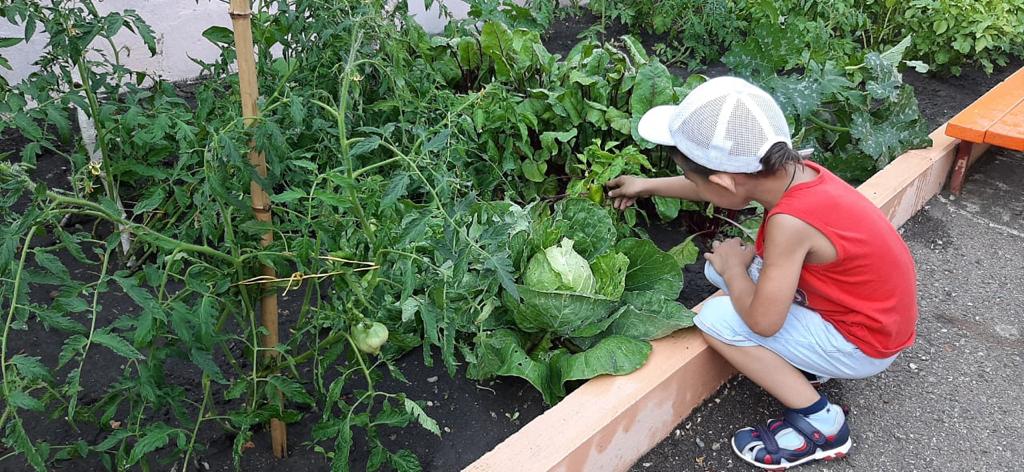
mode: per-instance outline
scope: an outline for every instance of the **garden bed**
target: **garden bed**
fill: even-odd
[[[545,411],[539,392],[520,379],[505,377],[479,385],[464,378],[461,371],[455,378],[449,377],[438,361],[431,367],[425,366],[420,350],[416,350],[403,357],[397,365],[413,383],[403,385],[389,378],[382,388],[400,388],[413,397],[431,402],[427,411],[446,429],[441,439],[421,430],[405,430],[388,438],[392,446],[411,449],[420,457],[426,470],[455,470],[468,465]],[[956,113],[951,107],[968,104],[1015,69],[1011,67],[992,76],[969,70],[962,77],[942,79],[907,73],[907,81],[928,92],[921,97],[922,113],[932,122],[945,119]],[[290,457],[282,461],[271,458],[268,434],[257,434],[254,438],[254,448],[243,455],[242,470],[315,470],[328,464],[323,456],[310,450],[304,442],[315,421],[315,414],[310,414],[306,419],[290,426]],[[61,337],[55,332],[33,329],[13,339],[12,347],[15,352],[31,352],[47,360],[55,359],[60,351]],[[59,443],[80,439],[91,440],[102,432],[86,429],[75,431],[65,424],[39,421],[28,430],[31,436]],[[203,438],[208,450],[199,457],[215,470],[231,469],[231,438],[224,434],[211,432]],[[685,287],[680,300],[692,307],[714,290],[702,277],[702,264],[698,263],[686,267]],[[645,228],[662,249],[668,249],[682,240],[686,233],[679,220],[668,224],[654,223]],[[66,185],[65,161],[55,156],[40,156],[39,178],[55,189]],[[117,293],[103,299],[97,323],[110,323],[135,307],[127,296]],[[168,368],[168,381],[190,391],[198,389],[198,370],[191,366],[180,363]],[[116,378],[116,371],[97,368],[85,371],[83,403],[88,404],[88,392],[95,386],[105,385]],[[97,366],[119,364],[120,358],[107,350],[96,350],[93,355]],[[87,277],[87,269],[65,254],[60,257],[73,274]],[[288,320],[289,309],[294,308],[300,297],[295,293],[282,300],[282,322]],[[37,303],[49,302],[49,293],[32,291],[32,300]],[[365,463],[367,451],[357,447],[353,465]],[[5,150],[17,150],[17,139],[6,139]],[[51,428],[56,424],[64,426],[56,430]]]
[[[386,391],[403,391],[411,398],[426,401],[426,412],[440,423],[444,436],[437,437],[422,429],[396,429],[387,433],[385,444],[396,449],[408,449],[419,457],[425,470],[455,470],[463,468],[513,434],[547,409],[539,392],[524,380],[512,376],[479,383],[466,379],[464,367],[453,377],[449,376],[435,351],[432,367],[425,364],[421,349],[417,348],[401,357],[394,365],[411,381],[407,385],[388,375],[378,387]],[[268,433],[259,430],[254,436],[253,445],[242,457],[241,470],[320,470],[330,465],[323,455],[313,451],[307,442],[317,419],[317,412],[311,411],[302,420],[289,425],[289,457],[280,461],[272,457]],[[115,381],[124,365],[123,359],[107,348],[90,351],[90,362],[82,377],[81,407],[89,407],[111,382]],[[30,353],[48,364],[55,364],[62,348],[63,334],[32,324],[30,329],[11,339],[10,352]],[[98,441],[110,432],[83,425],[77,431],[65,422],[37,421],[28,415],[27,430],[30,437],[56,444],[71,443],[79,440]],[[233,437],[211,425],[200,431],[199,442],[208,448],[197,457],[213,470],[231,470]],[[651,219],[641,226],[661,249],[667,250],[683,241],[689,232],[685,216],[667,223],[660,222],[650,207]],[[132,299],[118,289],[103,295],[96,319],[97,326],[114,324],[120,317],[134,315],[138,309]],[[692,307],[716,290],[703,276],[703,261],[685,266],[684,288],[678,301]],[[165,366],[165,382],[179,387],[190,397],[201,396],[200,370],[188,363],[174,362]],[[53,189],[67,188],[69,176],[64,158],[52,154],[41,154],[34,177]],[[301,305],[304,289],[279,298],[281,323],[292,324]],[[77,280],[95,280],[94,267],[82,264],[65,251],[54,252]],[[357,470],[365,465],[370,451],[357,442],[352,457],[352,466]],[[52,303],[52,291],[35,289],[30,292],[30,302],[43,305]],[[19,152],[25,141],[19,136],[6,136],[1,151]],[[98,461],[87,460],[66,464],[73,467],[103,468]],[[69,222],[70,227],[91,228],[95,221],[81,219]],[[218,407],[228,404],[222,398],[223,390],[218,390],[214,402]],[[45,247],[55,243],[38,237],[32,246]],[[99,234],[109,234],[112,228],[107,224],[99,223]],[[113,260],[110,265],[116,270],[125,268],[124,260]],[[696,239],[701,250],[706,249],[705,238]],[[299,370],[300,375],[311,373],[308,367]],[[288,333],[282,333],[282,342],[287,341]],[[125,417],[114,421],[126,422]]]
[[[544,469],[558,466],[571,469],[592,469],[586,462],[598,457],[604,467],[616,468],[637,457],[636,447],[643,447],[659,437],[666,421],[672,421],[686,414],[693,405],[712,392],[732,371],[703,344],[698,333],[693,330],[684,330],[655,343],[648,365],[633,375],[625,377],[600,377],[581,386],[579,381],[569,381],[569,390],[579,387],[568,399],[546,413],[540,393],[530,384],[517,378],[505,376],[479,383],[465,379],[465,366],[459,366],[454,376],[450,376],[435,347],[432,366],[427,366],[421,351],[417,348],[395,361],[395,367],[409,379],[411,383],[399,382],[392,377],[382,373],[376,385],[378,391],[401,392],[407,395],[409,400],[419,402],[430,416],[436,420],[442,433],[439,437],[417,428],[400,429],[383,426],[379,429],[381,443],[390,451],[402,449],[418,456],[425,470],[454,470],[468,465],[488,450],[497,445],[498,449],[470,467],[481,470],[507,470],[509,462],[529,456],[531,465]],[[224,354],[216,351],[212,354],[214,358],[200,369],[194,349],[190,354],[187,347],[183,352],[177,352],[166,360],[162,374],[161,394],[183,398],[191,410],[187,412],[177,412],[167,409],[150,411],[145,418],[128,418],[124,405],[113,408],[109,428],[104,424],[87,426],[80,424],[76,427],[58,419],[46,419],[44,413],[28,411],[20,413],[28,437],[38,441],[47,441],[53,444],[72,444],[81,439],[82,447],[104,443],[106,438],[113,437],[123,447],[131,450],[119,452],[118,457],[122,457],[129,452],[135,457],[140,443],[163,434],[164,444],[169,440],[172,432],[179,438],[187,437],[181,426],[176,428],[152,432],[151,425],[179,424],[189,428],[194,420],[190,416],[197,406],[201,416],[205,410],[206,400],[202,400],[203,406],[197,404],[207,390],[201,379],[210,375],[209,363],[225,364]],[[316,470],[328,468],[329,460],[325,455],[325,451],[316,451],[311,441],[314,428],[318,422],[320,404],[314,403],[315,407],[301,406],[303,396],[309,397],[304,389],[301,393],[293,391],[294,397],[289,398],[290,406],[302,411],[303,417],[290,424],[289,458],[281,460],[272,459],[270,452],[269,436],[263,428],[267,420],[256,421],[251,444],[235,443],[235,437],[243,437],[221,428],[216,421],[201,420],[195,435],[191,439],[204,446],[196,449],[194,456],[205,468],[217,470],[230,470],[233,466],[232,450],[240,445],[244,445],[239,466],[244,470]],[[871,189],[873,199],[881,204],[888,205],[885,210],[897,217],[915,211],[918,204],[941,183],[944,176],[942,166],[951,141],[941,140],[933,134],[938,149],[934,152],[912,151],[908,155],[926,158],[913,161],[901,160],[890,166],[901,177],[911,176],[899,181],[892,181],[883,176],[868,182],[863,188]],[[120,348],[122,352],[117,355],[110,349],[96,347],[88,352],[88,363],[84,360],[86,354],[82,354],[81,390],[71,396],[79,402],[79,411],[94,406],[103,394],[111,392],[112,386],[124,381],[123,375],[131,369],[137,367],[138,353],[133,346],[115,343],[121,338],[113,334],[113,340],[107,339],[106,347]],[[53,330],[43,329],[39,323],[32,323],[30,329],[14,333],[10,338],[7,352],[12,354],[25,353],[40,357],[43,364],[54,365],[62,350],[61,346],[67,337]],[[113,327],[127,337],[131,331],[127,328],[131,319],[139,316],[139,302],[117,288],[113,283],[107,282],[114,287],[99,298],[92,324],[101,327]],[[33,176],[35,180],[51,188],[68,188],[67,159],[44,152],[36,156],[38,164]],[[702,277],[702,263],[698,261],[685,267],[685,283],[680,301],[687,306],[692,306],[711,293],[713,289]],[[694,229],[677,220],[667,224],[655,223],[640,225],[663,250],[672,247]],[[580,20],[560,23],[548,34],[548,44],[554,52],[565,52],[567,48],[576,43],[576,34],[587,27],[594,21],[593,15]],[[303,284],[304,289],[294,290],[280,298],[280,310],[281,325],[285,327],[304,326],[297,319],[310,283]],[[72,255],[61,250],[48,252],[62,263],[75,281],[90,282],[104,276],[98,274],[96,265],[82,265]],[[284,203],[275,210],[296,213],[292,208],[299,208],[297,202],[307,198],[314,202],[312,190],[308,195],[302,190],[290,188],[290,182],[279,182],[279,186],[272,191],[281,199],[275,203]],[[238,406],[238,395],[231,397],[225,386],[216,383],[210,390],[210,400],[213,411],[231,411],[233,406]],[[357,435],[352,442],[352,456],[348,458],[348,463],[358,469],[368,461],[372,453],[365,437]],[[417,168],[416,172],[435,199],[419,198],[428,193],[421,189],[421,195],[409,196],[408,207],[436,205],[453,226],[452,218],[441,208],[441,201],[434,190]],[[432,136],[423,135],[416,144],[408,145],[409,149],[415,149],[428,138],[422,157],[443,148],[452,132],[451,128]],[[80,228],[87,232],[93,228],[92,234],[100,236],[108,235],[115,229],[108,223],[94,224],[90,218],[75,217],[69,221],[69,226]],[[39,307],[48,307],[61,294],[39,286],[45,284],[38,284],[29,292],[28,301]],[[349,404],[352,412],[362,399],[352,402],[359,393],[352,393],[366,385],[361,378],[347,383],[341,393],[341,409]],[[560,186],[567,179],[554,168],[549,173],[534,166],[532,174],[524,174],[533,183],[558,181]],[[168,452],[171,448],[162,449],[162,444],[157,444],[148,451],[155,451],[151,455],[158,467],[168,467],[177,459]],[[370,134],[353,139],[362,154],[370,153],[380,146],[381,138]],[[306,385],[292,384],[298,389],[307,388],[314,374],[312,367],[300,363],[294,378]],[[56,463],[58,467],[65,466],[73,468],[100,468],[104,465],[92,454],[90,459]],[[911,77],[914,73],[909,73],[906,80],[910,82],[917,81],[924,87],[932,86],[942,90],[942,82],[924,77]],[[2,151],[13,151],[16,157],[25,144],[16,139],[5,139]],[[231,353],[247,361],[242,355],[244,343],[236,339],[225,342]],[[351,173],[353,168],[344,134],[344,127],[339,125],[338,130],[348,159],[349,179],[354,180]],[[397,188],[399,192],[393,195],[403,195],[412,173],[402,174],[406,181],[397,185],[393,182],[389,187],[388,193]],[[985,80],[971,80],[975,76],[968,70],[966,85],[979,87],[978,95],[983,91]],[[947,97],[930,102],[922,99],[922,106],[948,107],[951,102]],[[52,246],[55,242],[42,236],[32,240],[31,248]],[[133,343],[145,347],[147,353],[159,351],[162,346],[146,340]],[[301,123],[304,118],[302,107],[292,107],[289,118]],[[111,271],[127,268],[124,262],[114,255],[109,262]],[[247,326],[231,326],[239,320],[232,319],[223,331],[231,333],[244,332]],[[719,75],[729,72],[724,66],[717,65],[703,72],[709,75]],[[558,139],[564,143],[568,138],[556,137],[543,146],[545,152],[549,151],[550,144],[554,144],[555,149],[553,158],[557,157]],[[953,95],[964,94],[964,88],[955,82],[951,82],[948,92]],[[364,319],[360,316],[346,321],[340,331],[344,337],[350,325]],[[395,157],[370,164],[365,169],[373,169],[399,159]],[[528,199],[535,200],[541,196],[550,195],[550,185],[542,192],[535,190]],[[620,28],[609,24],[605,32],[610,37],[625,31]],[[288,375],[267,374],[268,378],[281,382],[291,382]],[[925,113],[931,120],[940,119],[948,111],[944,108],[931,114]],[[332,124],[317,118],[323,136],[331,135],[326,131]],[[565,432],[564,436],[547,442],[552,430]],[[116,438],[118,430],[134,427],[132,434]],[[62,377],[68,375],[69,367],[55,370],[55,375]],[[332,370],[323,381],[329,384],[338,374]],[[307,169],[317,169],[317,164],[310,161],[303,161]],[[649,45],[658,38],[640,36],[642,40]],[[616,131],[628,136],[628,129],[623,131],[621,118]],[[676,75],[685,76],[687,72],[677,68],[671,68]],[[147,214],[144,218],[151,218],[153,206],[139,213]],[[301,170],[292,174],[298,180],[305,180]],[[372,230],[366,230],[368,242],[374,242]],[[130,366],[126,359],[134,354],[136,365]],[[168,337],[186,338],[189,336],[171,332]],[[383,320],[384,314],[372,313],[369,317]],[[657,72],[656,64],[652,64],[645,73]],[[190,221],[186,219],[184,223],[198,225],[210,222]],[[290,337],[290,333],[283,332],[281,341],[286,342]],[[333,205],[341,199],[335,194],[333,200],[325,200]],[[424,297],[433,296],[424,289],[418,296]],[[59,394],[46,401],[63,401]],[[494,300],[495,293],[487,293],[488,302]],[[401,309],[401,319],[405,323],[405,305]],[[359,74],[351,76],[354,81],[364,80]],[[307,223],[312,223],[312,213],[306,213]],[[320,286],[328,293],[333,291],[329,285]],[[127,143],[133,136],[129,133],[122,137]],[[343,178],[338,178],[339,185],[349,185]],[[33,407],[29,399],[21,398],[28,407]],[[552,133],[561,136],[565,134],[550,131],[546,133],[550,139]],[[78,170],[80,176],[93,169],[83,169]],[[647,208],[647,213],[655,218],[653,208]],[[30,259],[27,268],[38,268]],[[310,97],[296,97],[294,104]],[[257,376],[255,367],[252,372],[253,385]],[[333,112],[344,113],[342,104]],[[593,119],[599,122],[605,119],[603,114]],[[209,346],[204,346],[207,357],[212,350]],[[634,51],[633,60],[644,56]],[[482,90],[474,99],[481,99],[485,95]],[[372,137],[378,140],[370,147],[361,143],[373,143]],[[243,162],[235,149],[236,162]],[[290,121],[285,121],[285,131],[289,131]],[[134,189],[140,200],[143,196],[137,194],[145,189]],[[331,324],[331,329],[339,330],[339,324]],[[231,219],[226,215],[227,226],[231,228]],[[508,271],[495,270],[501,275],[508,275]],[[219,40],[215,30],[210,39]],[[538,441],[543,442],[541,450],[536,449]],[[237,142],[243,142],[240,135],[234,136]],[[409,292],[403,295],[403,302],[408,300]],[[387,298],[388,306],[392,306],[393,298]],[[408,410],[411,402],[406,401],[404,409]],[[217,211],[210,211],[206,215],[218,215]],[[145,426],[147,431],[144,436],[140,426]],[[915,190],[922,185],[928,188],[920,191]],[[249,167],[241,166],[242,172],[247,172]],[[339,217],[340,211],[327,217]],[[89,306],[85,308],[73,312],[89,311]],[[340,207],[350,210],[343,201]],[[307,348],[306,344],[290,348]],[[78,295],[74,294],[72,298],[80,302]],[[412,274],[411,269],[405,269],[405,274]],[[706,243],[698,239],[698,245],[702,246]],[[382,212],[385,218],[394,215]],[[325,393],[321,384],[318,393]],[[133,394],[138,392],[139,386],[134,387]],[[339,432],[337,436],[340,442],[343,435]],[[99,448],[100,454],[106,454],[105,450]],[[370,226],[360,221],[359,226]],[[271,133],[270,140],[278,138]],[[242,207],[243,212],[248,213],[248,208]],[[306,116],[307,124],[313,119]],[[154,191],[145,194],[153,197]],[[302,230],[292,233],[302,235]],[[440,343],[435,340],[435,345],[440,348]],[[5,373],[5,388],[7,388],[7,378]],[[195,109],[196,102],[189,102]],[[232,278],[227,277],[220,273],[222,279]],[[242,250],[254,250],[250,246]],[[172,282],[170,290],[176,290]],[[682,95],[684,87],[677,92]],[[666,390],[663,385],[672,385]],[[244,381],[239,383],[245,389]],[[277,69],[278,74],[284,69]],[[328,296],[322,291],[321,296]],[[357,357],[362,364],[362,357]],[[385,371],[379,368],[378,373]],[[512,439],[504,440],[511,435]],[[465,44],[476,42],[471,40]],[[425,337],[427,329],[423,329]],[[307,324],[303,329],[309,329]],[[29,410],[33,408],[20,407]]]

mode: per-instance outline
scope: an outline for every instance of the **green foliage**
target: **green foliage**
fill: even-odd
[[[236,468],[247,443],[273,418],[289,423],[311,417],[317,422],[308,443],[338,470],[349,470],[353,445],[366,444],[371,454],[367,469],[420,470],[415,454],[384,447],[381,428],[417,426],[439,435],[441,429],[412,398],[377,387],[385,374],[404,381],[395,359],[420,346],[427,365],[440,361],[452,376],[462,362],[476,378],[517,374],[533,382],[551,403],[564,395],[564,381],[636,369],[650,350],[644,339],[613,340],[585,352],[559,351],[550,344],[600,336],[626,309],[627,284],[639,278],[627,251],[613,250],[626,229],[607,210],[576,198],[559,201],[554,219],[549,205],[520,203],[569,192],[572,180],[598,185],[623,172],[654,168],[639,151],[652,146],[635,138],[636,121],[649,107],[678,101],[696,82],[680,83],[628,36],[607,44],[585,40],[564,59],[546,51],[536,30],[545,13],[482,2],[475,5],[483,26],[454,22],[442,36],[430,37],[406,16],[406,3],[294,0],[257,5],[252,24],[261,89],[261,116],[249,126],[242,121],[232,36],[227,28],[211,27],[202,35],[222,51],[218,60],[202,64],[205,80],[182,88],[128,69],[97,45],[112,45],[119,29],[129,29],[153,45],[150,30],[132,11],[99,15],[90,2],[11,2],[1,13],[29,31],[39,26],[51,33],[41,70],[19,84],[1,86],[5,130],[29,139],[17,164],[0,163],[0,304],[7,311],[2,350],[5,444],[38,470],[89,455],[113,469],[152,468],[153,457],[183,457],[186,465],[204,448],[197,433],[218,427],[232,435]],[[518,328],[512,307],[554,304],[519,284],[530,257],[566,238],[576,241],[571,250],[595,268],[591,298],[610,312],[591,323],[566,322],[536,350],[534,335]],[[261,346],[258,307],[264,290],[286,292],[299,301],[280,327],[291,334],[271,351]],[[96,439],[54,447],[27,435],[22,415],[50,411],[54,422],[97,427]],[[6,341],[23,329],[53,329],[63,344],[57,360],[13,352]],[[51,189],[31,176],[42,155],[68,164],[70,187]],[[93,120],[99,133],[95,153],[87,148],[66,112],[72,104]],[[255,220],[249,198],[253,181],[271,194],[273,223]],[[201,373],[200,388],[188,389],[168,380],[166,366],[187,365]],[[109,384],[95,386],[82,381],[111,357],[121,360]],[[267,157],[267,176],[255,173],[246,155],[250,146]],[[104,301],[124,294],[123,313],[110,320]],[[52,301],[31,302],[28,294],[57,287]],[[259,279],[263,266],[272,267],[280,278]],[[69,271],[65,254],[87,267]],[[65,217],[87,223],[69,230]],[[538,317],[538,328],[560,325]]]
[[[1024,3],[1013,1],[987,0],[956,0],[948,1],[926,0],[916,0],[909,2],[892,2],[899,19],[895,34],[913,35],[914,41],[911,50],[914,55],[941,71],[959,75],[963,65],[977,63],[988,73],[992,73],[995,67],[1006,65],[1011,57],[1024,57]]]
[[[959,74],[964,64],[977,64],[990,74],[996,65],[1006,65],[1011,57],[1024,57],[1024,3],[990,0],[958,0],[954,1],[918,0],[903,2],[888,0],[840,0],[824,1],[786,0],[780,1],[751,0],[737,3],[736,14],[738,20],[748,25],[746,39],[742,47],[773,53],[768,60],[776,61],[775,68],[790,68],[812,59],[820,63],[830,60],[842,62],[847,58],[857,57],[862,49],[879,50],[892,47],[908,36],[914,38],[906,52],[914,67],[925,73],[929,68],[942,73]]]
[[[601,17],[602,22],[616,21],[625,25],[634,31],[641,31],[662,35],[668,42],[657,45],[656,52],[670,63],[680,62],[692,67],[717,60],[725,48],[738,39],[738,28],[740,24],[733,13],[734,0],[713,0],[707,1],[691,0],[645,1],[592,0],[587,6],[590,10]]]
[[[959,74],[964,64],[976,63],[989,73],[1013,57],[1024,57],[1024,3],[983,0],[918,0],[907,2],[872,0],[738,0],[726,2],[622,2],[606,1],[590,2],[590,10],[604,18],[618,21],[635,31],[661,35],[671,43],[656,50],[661,56],[687,58],[691,67],[718,59],[718,51],[727,51],[721,59],[733,72],[751,78],[770,91],[793,119],[794,136],[800,145],[817,149],[815,158],[850,182],[862,181],[907,149],[926,145],[926,126],[919,115],[912,89],[901,84],[900,68],[908,64],[922,73],[932,69],[942,73]],[[677,213],[662,200],[657,210],[665,218]],[[635,94],[633,99],[642,100],[643,94]]]
[[[557,194],[562,188],[558,176],[567,173],[574,176],[588,173],[588,161],[566,158],[587,153],[586,148],[595,142],[604,143],[602,150],[613,153],[639,138],[634,130],[641,114],[653,106],[677,102],[697,81],[683,83],[671,75],[664,66],[650,59],[636,41],[627,36],[607,45],[592,41],[582,41],[563,59],[548,52],[536,32],[525,29],[513,29],[500,22],[486,22],[478,34],[471,30],[453,33],[452,38],[434,38],[434,63],[449,63],[449,69],[460,72],[451,76],[448,85],[457,91],[476,92],[469,100],[455,105],[462,115],[452,117],[453,133],[460,135],[466,148],[453,151],[466,154],[476,189],[487,192],[499,187],[515,199],[528,200],[541,196]],[[585,190],[575,187],[568,191],[576,196]],[[638,147],[651,148],[650,143],[640,142]]]
[[[472,378],[484,379],[499,375],[509,375],[524,378],[541,391],[546,402],[553,403],[565,395],[564,382],[606,374],[619,375],[631,372],[642,365],[651,350],[646,341],[664,336],[677,329],[692,325],[693,314],[676,301],[682,286],[681,267],[674,258],[656,248],[650,241],[628,238],[600,246],[588,253],[592,261],[587,269],[596,284],[596,291],[562,283],[547,283],[547,277],[565,276],[551,268],[549,252],[571,250],[570,234],[579,237],[584,226],[561,223],[565,221],[599,221],[608,211],[583,198],[562,202],[551,215],[540,211],[528,225],[518,226],[511,236],[529,262],[525,269],[526,285],[518,287],[519,301],[507,292],[503,294],[505,309],[509,311],[513,322],[495,331],[478,334],[469,373]],[[560,246],[546,246],[552,238],[564,238]],[[588,261],[577,255],[575,266],[586,267]],[[521,210],[509,208],[514,215]]]
[[[928,145],[928,126],[919,111],[913,89],[903,84],[899,68],[910,37],[903,42],[885,52],[868,52],[859,64],[843,66],[833,61],[822,63],[811,60],[806,63],[802,72],[785,75],[775,75],[777,65],[766,64],[735,50],[725,59],[739,73],[748,76],[774,96],[790,120],[795,146],[816,149],[812,157],[846,180],[854,183],[862,182],[906,150]]]
[[[655,51],[670,63],[683,60],[690,68],[714,62],[725,50],[727,59],[738,54],[770,64],[772,70],[798,69],[810,61],[821,63],[832,61],[843,63],[860,55],[862,50],[881,50],[894,46],[907,37],[915,38],[907,51],[913,65],[924,73],[929,69],[959,75],[963,64],[977,64],[990,74],[996,66],[1006,65],[1011,57],[1024,57],[1024,4],[1012,1],[986,0],[916,0],[905,2],[890,0],[721,0],[710,2],[695,2],[691,0],[655,1],[621,1],[602,0],[589,3],[590,10],[605,20],[618,21],[634,31],[656,34],[668,41],[658,45]]]

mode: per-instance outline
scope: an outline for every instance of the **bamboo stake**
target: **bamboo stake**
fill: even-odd
[[[232,20],[237,60],[242,110],[245,123],[249,127],[259,116],[257,101],[259,93],[250,19],[252,14],[250,0],[230,0],[229,14]],[[262,293],[261,302],[261,321],[266,333],[261,339],[261,347],[265,349],[265,360],[272,362],[276,361],[278,353],[275,349],[279,341],[278,334],[278,318],[277,295],[270,283],[261,284]],[[269,195],[255,179],[250,183],[252,198],[252,207],[257,220],[272,223]],[[276,458],[284,458],[287,454],[287,432],[285,423],[276,418],[271,420],[270,427],[273,453]],[[266,177],[267,171],[265,156],[255,150],[254,144],[250,143],[248,158],[260,177]],[[273,267],[262,265],[261,275],[272,279],[277,278]],[[261,246],[270,245],[274,234],[269,230],[261,237]],[[283,397],[279,396],[278,400],[283,406]]]

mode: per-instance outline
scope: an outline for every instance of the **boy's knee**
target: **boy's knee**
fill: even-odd
[[[705,334],[709,334],[715,338],[725,342],[749,340],[751,332],[734,307],[729,297],[721,296],[706,301],[695,319],[695,323]]]
[[[705,261],[704,274],[707,280],[712,284],[720,289],[725,290],[726,286],[724,279],[715,269],[710,261]]]

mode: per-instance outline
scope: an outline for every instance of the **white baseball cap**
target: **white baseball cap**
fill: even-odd
[[[778,104],[767,92],[740,78],[726,76],[711,79],[695,88],[677,105],[665,105],[652,108],[643,115],[638,125],[639,135],[646,140],[662,145],[672,145],[697,164],[716,171],[734,173],[753,173],[762,170],[761,159],[773,144],[782,142],[792,146],[788,123]],[[801,151],[802,155],[807,156],[810,151]]]

